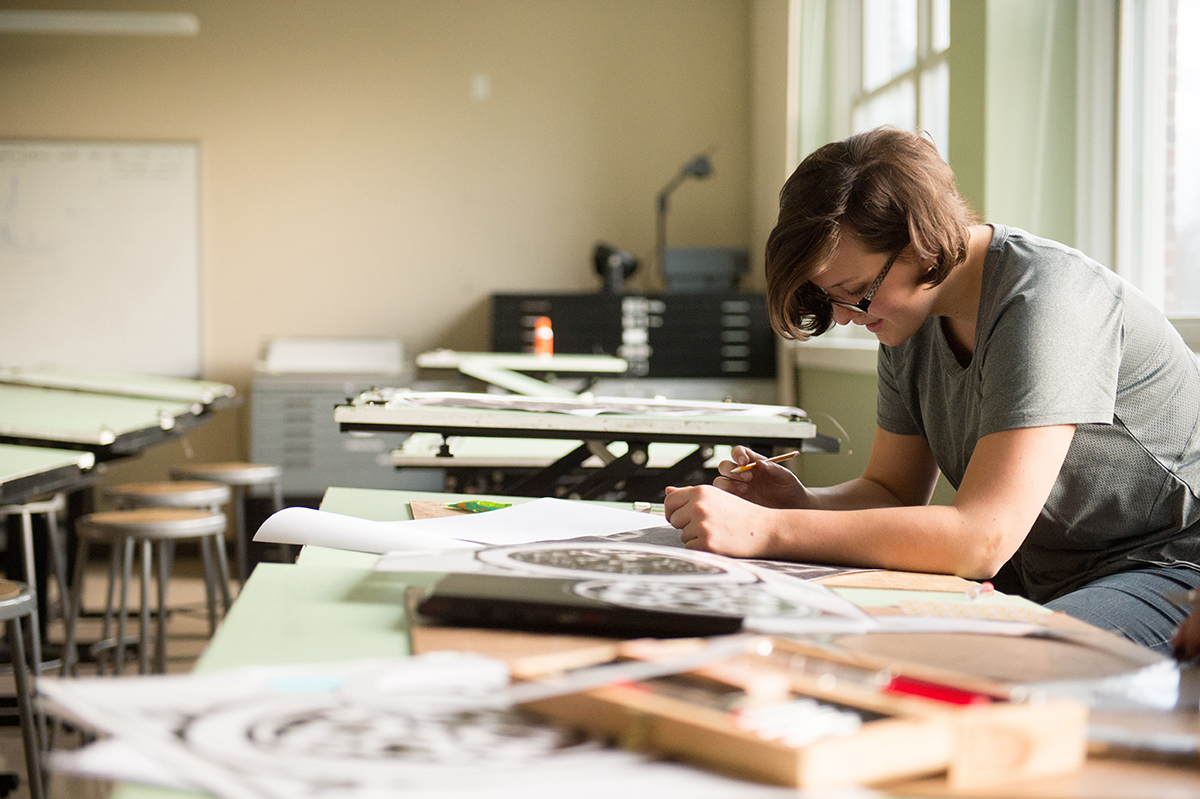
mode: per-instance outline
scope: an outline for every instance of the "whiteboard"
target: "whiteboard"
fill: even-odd
[[[105,143],[39,141],[0,141],[0,365],[111,371],[193,377],[201,374],[198,147],[195,143]]]

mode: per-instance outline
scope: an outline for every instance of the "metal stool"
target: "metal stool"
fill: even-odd
[[[59,589],[58,608],[62,618],[67,619],[67,597],[69,593],[67,577],[66,545],[58,521],[66,506],[65,494],[60,493],[40,498],[25,503],[0,506],[0,520],[12,516],[21,517],[24,580],[32,592],[38,583],[34,560],[33,533],[33,515],[45,515],[50,557]],[[33,631],[31,635],[31,646],[35,663],[42,665],[41,626],[35,597],[33,612]]]
[[[281,469],[273,465],[236,462],[215,463],[188,463],[171,469],[172,478],[179,480],[202,480],[225,484],[233,489],[234,520],[237,566],[239,583],[244,583],[248,576],[248,542],[251,532],[246,530],[244,507],[247,487],[270,485],[275,512],[283,508]]]
[[[227,485],[210,481],[192,480],[172,480],[123,484],[106,488],[106,495],[120,508],[143,507],[172,507],[218,509],[231,501],[231,490]]]
[[[231,499],[231,489],[224,484],[197,480],[172,480],[121,484],[106,489],[106,494],[118,508],[126,509],[141,507],[206,508],[218,513]],[[213,537],[199,540],[206,575],[214,567],[220,576],[219,592],[222,600],[221,618],[229,611],[231,604],[229,589],[229,568],[224,540]],[[210,633],[215,633],[218,617],[215,596],[209,591],[207,598]],[[168,542],[167,549],[172,549],[174,542]],[[171,563],[171,552],[168,552],[167,563]]]
[[[139,508],[92,513],[81,517],[76,526],[78,541],[71,605],[67,628],[67,653],[74,653],[82,600],[83,586],[89,546],[92,542],[109,544],[112,554],[101,640],[93,647],[96,652],[109,647],[116,649],[114,672],[120,675],[124,667],[128,610],[128,590],[136,545],[141,544],[139,651],[139,673],[150,672],[149,646],[150,590],[154,545],[158,545],[157,602],[157,635],[155,641],[155,671],[166,672],[166,588],[170,571],[170,544],[180,540],[198,540],[203,547],[208,542],[222,545],[226,523],[224,514],[208,510],[176,508]],[[206,591],[211,605],[215,602],[216,582],[223,579],[228,586],[228,575],[214,575],[207,556],[205,562]],[[114,613],[113,596],[120,566],[121,591],[115,638],[109,639]],[[73,673],[76,663],[72,662],[69,671]]]
[[[28,619],[31,629],[36,632],[36,599],[32,590],[26,585],[12,581],[0,580],[0,620],[4,621],[11,655],[19,717],[21,726],[30,796],[34,799],[44,799],[44,777],[41,754],[45,738],[44,717],[35,711],[33,700],[36,688],[36,677],[31,681],[26,659],[23,634],[21,628],[21,619]],[[35,657],[34,664],[35,675],[39,671],[38,662]]]

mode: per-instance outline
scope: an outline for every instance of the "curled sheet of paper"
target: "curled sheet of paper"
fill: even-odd
[[[260,526],[253,540],[257,542],[310,545],[380,554],[397,550],[420,551],[435,551],[464,548],[469,549],[479,548],[477,544],[465,542],[449,536],[411,526],[413,522],[382,522],[300,507],[284,508],[270,517]]]
[[[397,551],[426,551],[459,548],[478,548],[479,544],[502,545],[569,539],[587,536],[604,536],[663,525],[661,516],[588,503],[550,498],[542,498],[483,513],[397,522],[378,522],[306,508],[287,508],[268,517],[253,538],[258,542],[314,545],[380,554]]]

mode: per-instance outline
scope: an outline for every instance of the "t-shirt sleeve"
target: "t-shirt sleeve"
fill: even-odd
[[[981,412],[978,433],[979,437],[1002,430],[1061,424],[1111,423],[1114,415],[1123,335],[1122,300],[1114,283],[1096,278],[1090,266],[1064,252],[1055,261],[1021,273],[1011,291],[1004,292],[994,313],[980,316],[991,320],[990,328],[976,356],[982,358],[980,373]]]
[[[924,431],[918,419],[915,419],[904,400],[901,387],[905,383],[897,371],[899,367],[895,351],[891,348],[880,345],[877,361],[877,423],[880,428],[897,435],[924,435]]]

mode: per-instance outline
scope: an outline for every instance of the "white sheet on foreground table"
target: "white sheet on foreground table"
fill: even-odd
[[[269,517],[254,536],[254,541],[322,546],[381,554],[394,551],[435,550],[473,547],[479,544],[500,545],[567,539],[585,536],[599,536],[664,525],[661,516],[621,509],[551,498],[542,498],[487,512],[412,521],[379,522],[304,508],[287,508]]]
[[[595,745],[545,724],[510,715],[496,699],[505,692],[509,678],[502,662],[460,653],[436,653],[407,659],[367,661],[299,667],[254,667],[201,674],[43,681],[52,705],[155,761],[185,783],[226,799],[350,799],[398,795],[436,799],[505,798],[536,799],[687,796],[691,799],[794,797],[796,791],[740,781]],[[96,767],[80,756],[65,765],[74,771],[111,777],[150,778],[132,759],[125,774],[111,759]]]

